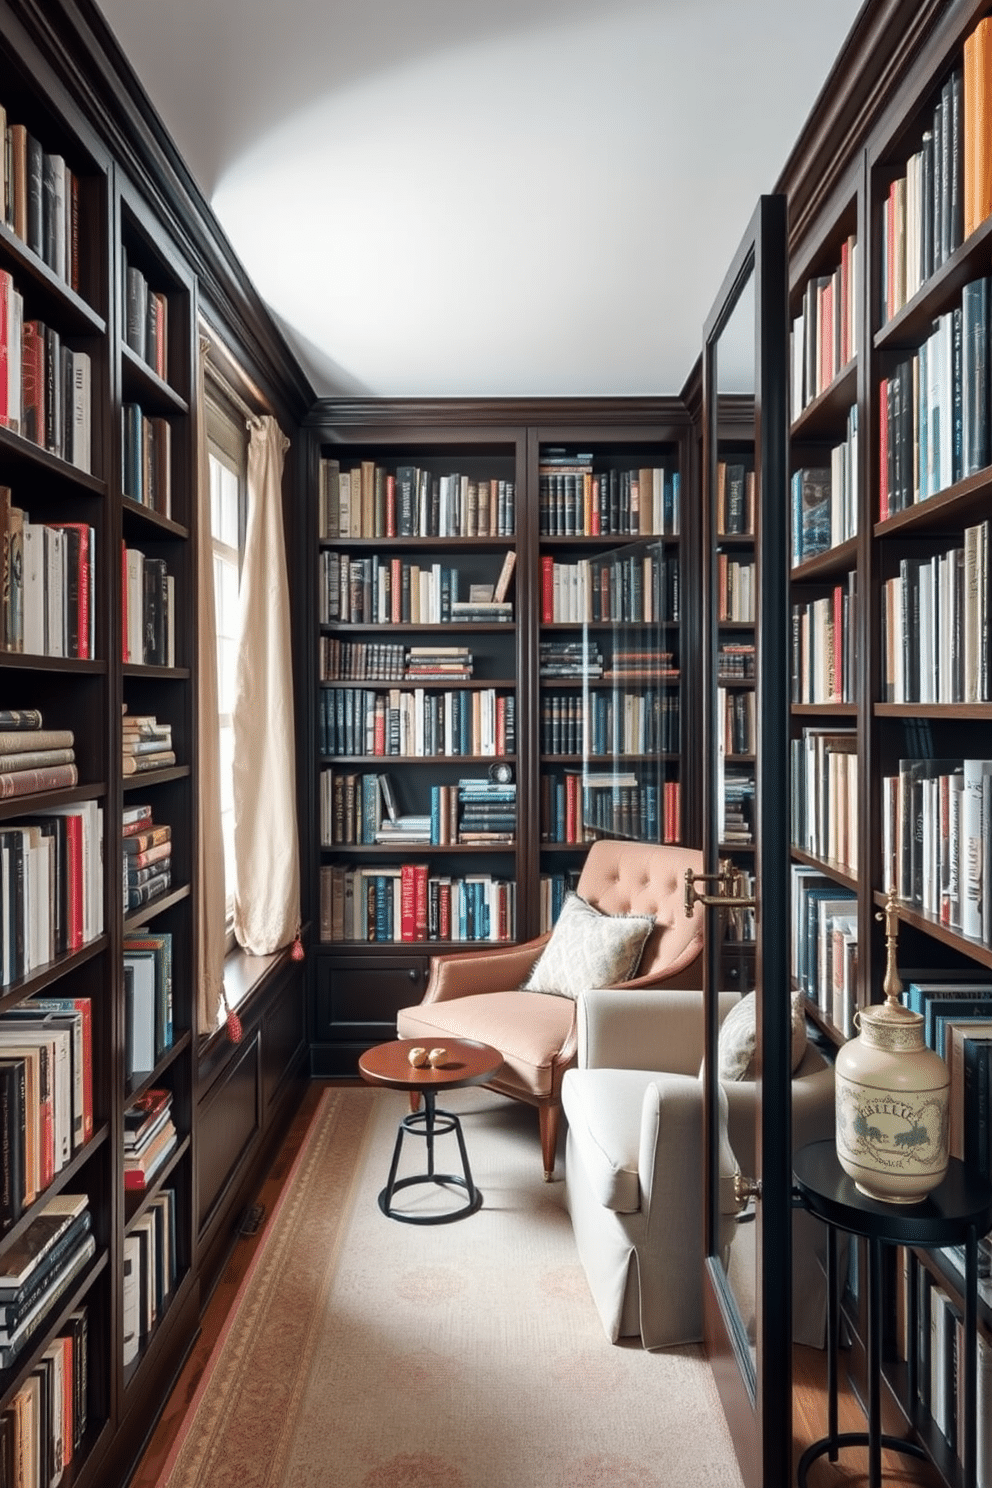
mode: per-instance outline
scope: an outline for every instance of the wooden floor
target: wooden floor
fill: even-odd
[[[256,1236],[239,1238],[206,1310],[198,1338],[154,1432],[148,1448],[131,1481],[130,1488],[154,1488],[200,1380],[205,1365],[249,1265],[266,1232],[264,1220]],[[807,1444],[823,1435],[826,1427],[825,1356],[820,1350],[796,1347],[794,1359],[793,1423],[796,1462]],[[329,1084],[350,1082],[314,1082],[308,1086],[302,1105],[293,1120],[286,1139],[258,1197],[266,1216],[270,1215],[295,1158],[322,1090]],[[810,1466],[807,1488],[821,1488],[841,1484],[867,1484],[867,1452],[859,1449],[846,1449],[832,1465],[824,1457]],[[924,1484],[936,1488],[940,1480],[924,1463],[889,1452],[882,1454],[886,1488],[900,1488]],[[865,1419],[855,1398],[846,1391],[839,1401],[841,1431],[863,1431]]]

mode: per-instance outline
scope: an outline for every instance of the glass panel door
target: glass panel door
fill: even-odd
[[[791,1185],[788,926],[789,860],[787,449],[787,344],[786,203],[783,197],[762,197],[704,329],[703,386],[704,604],[704,741],[708,775],[704,816],[708,910],[706,969],[706,1342],[747,1488],[772,1488],[791,1479],[791,1287],[781,1280],[791,1275]],[[755,1010],[753,1078],[724,1088],[718,1078],[717,1055],[720,1016],[753,979]],[[728,1146],[742,1169],[735,1193]],[[720,901],[740,895],[754,903],[726,908]],[[750,942],[754,961],[739,953]]]

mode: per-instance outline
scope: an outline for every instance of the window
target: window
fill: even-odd
[[[225,403],[221,394],[208,384],[206,403],[210,498],[210,520],[216,625],[221,807],[224,854],[225,896],[229,950],[233,947],[233,917],[236,876],[234,855],[233,758],[232,710],[234,699],[240,573],[245,533],[247,505],[247,433],[244,419]]]

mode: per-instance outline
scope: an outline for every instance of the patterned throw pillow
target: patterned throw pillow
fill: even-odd
[[[656,922],[652,916],[607,916],[572,892],[566,898],[551,936],[523,989],[558,995],[575,999],[581,991],[628,980],[636,973],[644,945]]]
[[[720,1027],[718,1039],[718,1073],[721,1080],[739,1081],[753,1078],[753,1062],[756,1044],[756,1002],[754,993],[750,992],[740,999],[729,1011]],[[791,1003],[792,1047],[791,1069],[794,1074],[805,1055],[807,1036],[802,994],[797,992],[792,995]]]

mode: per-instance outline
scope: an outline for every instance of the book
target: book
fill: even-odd
[[[49,1198],[25,1230],[0,1253],[0,1289],[13,1292],[22,1287],[76,1218],[86,1210],[89,1200],[87,1194],[61,1193]]]

